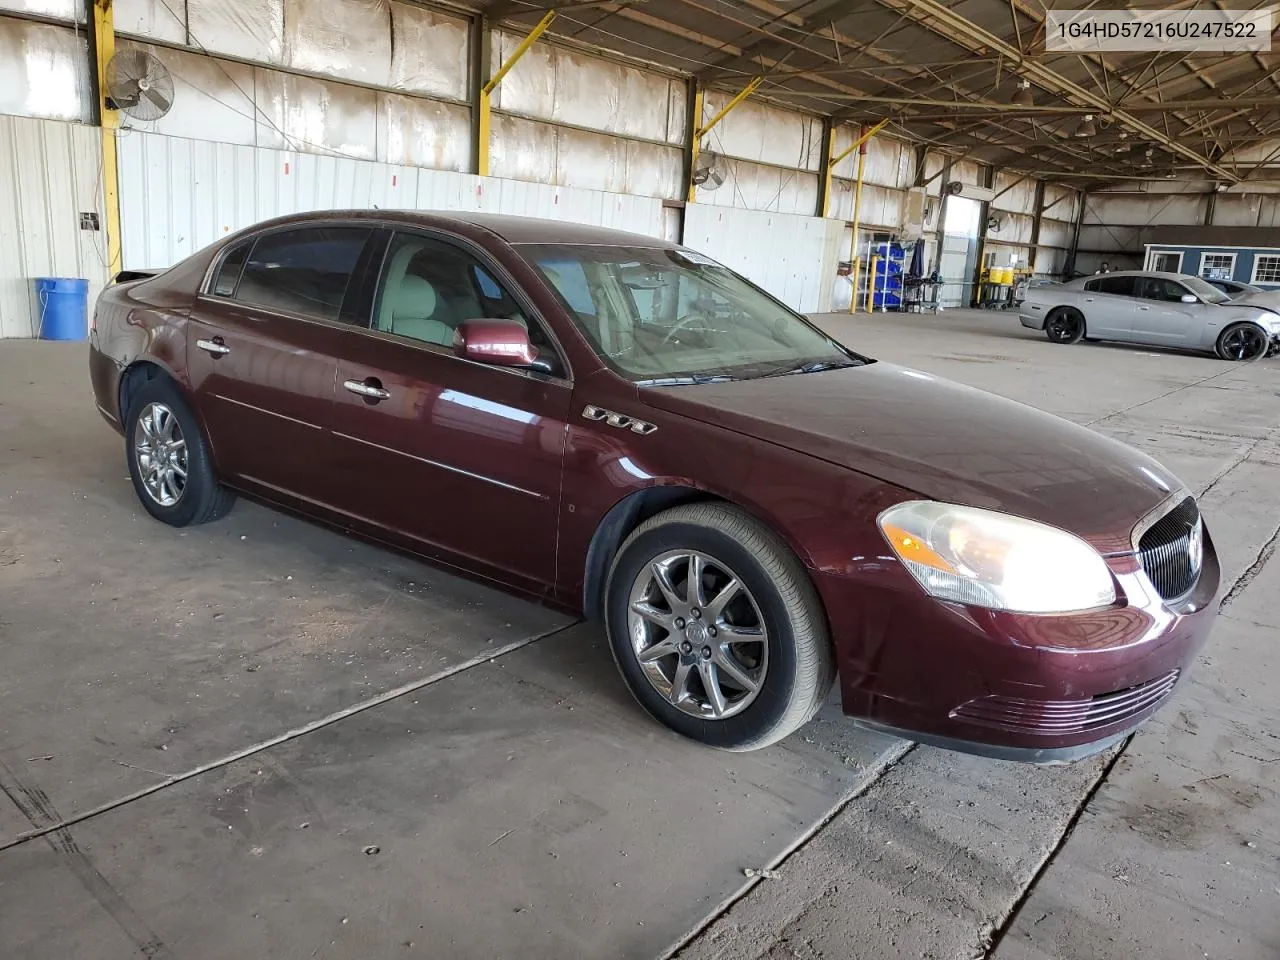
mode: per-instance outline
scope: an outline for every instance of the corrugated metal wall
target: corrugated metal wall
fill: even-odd
[[[471,210],[550,218],[605,226],[653,236],[663,235],[662,202],[656,198],[615,194],[581,188],[529,183],[338,157],[194,140],[135,132],[120,139],[121,197],[124,241],[123,256],[125,268],[166,267],[228,233],[271,217],[312,210],[353,208]]]
[[[38,313],[31,278],[46,276],[89,278],[91,303],[106,281],[103,233],[80,229],[80,212],[94,212],[101,218],[99,186],[100,132],[94,127],[47,120],[0,116],[0,337],[32,337]]]

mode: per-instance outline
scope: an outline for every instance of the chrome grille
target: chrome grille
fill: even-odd
[[[1125,721],[1141,712],[1158,705],[1173,690],[1180,672],[1175,671],[1138,685],[1081,700],[1052,701],[993,695],[969,701],[952,711],[950,716],[977,724],[1009,731],[1050,735],[1064,735],[1090,731]]]
[[[1193,497],[1188,497],[1157,521],[1143,534],[1138,543],[1139,559],[1145,573],[1161,597],[1167,600],[1178,599],[1190,592],[1198,580],[1203,554],[1203,531],[1201,517]]]

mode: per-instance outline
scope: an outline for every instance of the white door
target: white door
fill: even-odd
[[[1183,254],[1179,251],[1166,251],[1154,250],[1149,253],[1146,269],[1157,272],[1182,273],[1182,264]]]

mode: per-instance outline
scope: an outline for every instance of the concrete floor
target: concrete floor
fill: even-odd
[[[1154,453],[1199,491],[1225,566],[1224,615],[1202,663],[1173,703],[1121,750],[1068,768],[1032,768],[947,754],[856,731],[833,707],[789,742],[748,756],[711,753],[676,739],[646,719],[625,694],[597,629],[242,500],[226,521],[178,532],[145,517],[126,478],[121,443],[91,408],[82,347],[14,342],[0,345],[0,781],[0,958],[717,957],[1270,958],[1280,953],[1279,705],[1272,691],[1280,672],[1280,561],[1271,561],[1280,525],[1280,360],[1236,367],[1208,358],[1096,345],[1061,348],[1019,327],[1012,314],[954,311],[935,316],[828,317],[822,322],[854,348],[1005,394],[1103,430]],[[772,879],[745,878],[743,868],[773,867]]]

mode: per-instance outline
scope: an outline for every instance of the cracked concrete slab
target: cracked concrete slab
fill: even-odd
[[[1162,458],[1199,491],[1230,582],[1247,575],[1202,663],[1165,712],[1138,734],[1105,779],[1109,755],[1066,768],[1031,768],[916,748],[895,763],[905,745],[856,730],[833,704],[786,744],[744,758],[703,751],[656,728],[626,697],[591,627],[579,627],[113,809],[0,852],[0,956],[65,958],[302,956],[599,957],[942,957],[1007,956],[1202,956],[1250,958],[1273,946],[1264,897],[1280,886],[1272,837],[1279,835],[1268,755],[1246,741],[1277,729],[1264,689],[1275,678],[1277,562],[1261,555],[1280,522],[1277,361],[1234,367],[1206,357],[1094,345],[1065,349],[1022,329],[1011,314],[951,311],[936,317],[821,318],[836,335],[869,354],[977,385],[1087,423]],[[0,801],[0,837],[162,781],[114,759],[155,770],[171,749],[180,766],[223,756],[408,679],[464,664],[478,651],[564,623],[533,607],[249,504],[193,540],[143,521],[122,472],[117,439],[85,404],[81,357],[53,362],[48,414],[26,402],[32,352],[0,379],[0,415],[19,426],[0,440],[0,495],[0,548],[0,590],[22,597],[18,641],[8,603],[0,611],[0,695],[20,722],[0,733],[0,759],[26,792]],[[193,569],[220,586],[223,618],[185,626],[131,595],[200,591]],[[323,615],[376,624],[367,632],[339,630],[319,644],[290,627],[313,579]],[[1113,869],[1103,902],[1082,901],[1076,889]],[[1182,794],[1208,811],[1185,830],[1176,813]],[[153,746],[171,715],[189,718],[165,751]],[[1087,954],[1077,939],[1096,933],[1123,949]],[[18,585],[9,555],[40,569]],[[117,754],[92,739],[102,728],[118,733]],[[773,867],[775,876],[747,878],[742,868]],[[1178,785],[1154,798],[1152,784]]]

